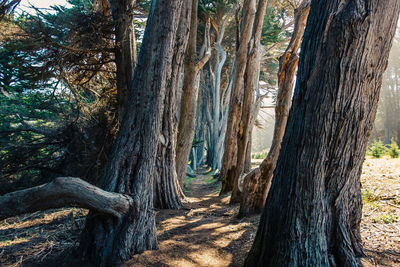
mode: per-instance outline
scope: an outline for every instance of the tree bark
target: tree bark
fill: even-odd
[[[240,196],[238,186],[238,180],[243,171],[244,167],[248,143],[249,133],[253,125],[250,123],[253,121],[254,93],[258,83],[258,63],[259,57],[261,32],[268,0],[260,0],[256,9],[256,0],[246,0],[243,9],[244,13],[240,35],[241,39],[235,62],[236,67],[234,77],[233,88],[229,110],[227,130],[225,145],[225,150],[221,172],[222,185],[221,194],[232,190],[230,203],[235,203],[240,200]]]
[[[117,220],[90,212],[88,216],[85,228],[82,233],[79,251],[82,257],[92,262],[98,266],[117,266],[121,264],[134,254],[140,253],[145,250],[157,248],[153,207],[153,178],[164,102],[167,82],[170,76],[176,32],[181,8],[183,1],[158,0],[153,2],[147,23],[137,67],[135,72],[127,107],[121,127],[110,158],[105,168],[104,174],[100,182],[100,187],[107,191],[121,193],[128,195],[133,198],[133,203],[127,215]]]
[[[275,123],[272,144],[267,156],[258,168],[259,170],[252,171],[243,178],[242,193],[241,203],[238,216],[241,217],[256,213],[261,213],[265,205],[265,202],[272,179],[274,171],[278,158],[282,140],[285,130],[290,107],[291,107],[294,78],[298,62],[297,50],[299,50],[310,8],[310,1],[304,1],[295,11],[295,21],[293,34],[285,53],[281,56],[278,77],[278,94],[275,109]]]
[[[215,44],[216,48],[214,53],[215,59],[210,61],[208,70],[209,76],[209,84],[208,88],[209,100],[210,103],[205,106],[206,110],[206,119],[208,126],[209,135],[207,155],[208,159],[208,163],[213,170],[221,169],[221,165],[227,122],[227,113],[231,92],[231,82],[229,82],[226,88],[221,89],[221,82],[222,70],[227,58],[227,54],[222,45],[222,42],[224,37],[227,24],[230,19],[239,8],[239,5],[235,5],[229,12],[220,22],[218,28],[218,35]],[[223,15],[220,16],[222,19]]]
[[[156,171],[154,185],[154,207],[165,209],[177,209],[181,208],[181,197],[184,198],[184,195],[177,180],[175,159],[175,155],[177,132],[177,112],[178,90],[181,78],[181,72],[183,64],[183,60],[188,40],[190,25],[192,1],[184,1],[181,13],[174,49],[174,54],[172,62],[172,67],[171,76],[168,82],[168,91],[165,98],[164,106],[169,108],[164,108],[162,122],[162,127],[159,140],[156,164]]]
[[[117,74],[117,83],[118,115],[119,123],[121,123],[127,103],[133,77],[134,69],[137,61],[136,50],[136,44],[134,26],[134,7],[136,0],[109,0],[112,15],[115,26],[115,58]]]
[[[182,188],[184,186],[186,175],[186,171],[195,131],[197,101],[200,78],[200,71],[211,56],[211,48],[209,42],[209,21],[207,24],[205,32],[203,50],[200,56],[200,59],[197,58],[196,46],[197,36],[197,29],[198,23],[197,19],[198,7],[198,0],[192,0],[192,12],[188,46],[187,48],[184,66],[184,76],[180,109],[180,117],[179,119],[176,152],[176,170],[178,179]]]
[[[400,9],[400,2],[396,0],[381,1],[377,0],[366,1],[358,0],[347,1],[333,0],[312,1],[309,17],[302,44],[297,83],[287,126],[273,180],[254,243],[244,266],[361,266],[359,258],[363,255],[360,232],[361,208],[360,176],[368,138],[373,127],[382,79],[382,74],[386,67]]]
[[[129,211],[132,201],[130,197],[122,194],[109,192],[100,189],[78,178],[68,177],[59,177],[54,179],[51,183],[35,187],[6,194],[0,197],[0,220],[18,215],[55,208],[60,208],[68,206],[86,208],[98,212],[111,215],[120,218]]]

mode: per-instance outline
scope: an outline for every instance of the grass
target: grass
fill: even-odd
[[[186,188],[198,177],[194,177],[186,176],[185,183],[185,187],[183,189],[184,193],[186,193],[190,191]]]
[[[263,151],[255,153],[254,153],[251,155],[252,159],[264,159],[266,158],[268,154],[268,150],[263,150]]]
[[[361,194],[362,194],[362,197],[363,203],[371,203],[375,201],[377,201],[381,199],[381,196],[377,195],[374,194],[367,189],[363,190]]]
[[[386,224],[391,224],[397,222],[399,218],[396,216],[391,215],[393,214],[384,214],[386,215],[381,215],[381,216],[377,218],[373,218],[371,222],[378,223],[382,222]]]

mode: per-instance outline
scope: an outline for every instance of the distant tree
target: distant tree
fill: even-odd
[[[271,188],[254,242],[244,266],[361,266],[360,259],[363,255],[360,232],[361,210],[360,175],[368,140],[375,117],[383,73],[386,67],[400,9],[400,2],[396,0],[381,1],[377,0],[370,1],[354,0],[345,2],[337,0],[312,1],[310,13],[302,44],[297,81],[293,102]]]
[[[240,11],[240,1],[234,5],[222,4],[218,5],[214,13],[210,12],[208,13],[212,19],[215,33],[211,59],[203,70],[202,77],[204,81],[203,87],[200,93],[203,102],[198,115],[202,115],[203,120],[198,120],[198,125],[207,129],[200,137],[207,141],[207,164],[214,170],[220,170],[222,161],[224,143],[227,128],[228,108],[230,100],[232,87],[231,75],[236,47],[232,45],[236,43],[236,32],[235,22],[232,18],[236,15],[238,18]]]
[[[232,93],[229,106],[229,110],[225,143],[225,149],[221,171],[222,186],[221,193],[225,193],[232,190],[231,203],[239,202],[238,178],[243,172],[249,139],[250,133],[253,127],[254,105],[255,88],[258,86],[259,76],[260,44],[261,35],[267,3],[267,1],[263,0],[258,2],[254,0],[245,0],[243,7],[243,18],[241,23],[240,36],[240,41],[235,60],[235,70],[233,76]]]
[[[267,156],[263,161],[258,168],[254,169],[243,178],[241,204],[239,212],[239,216],[244,216],[248,214],[256,212],[260,213],[264,207],[266,198],[271,182],[274,170],[277,162],[282,141],[286,126],[292,99],[294,80],[296,70],[298,63],[298,57],[297,53],[300,47],[310,7],[310,1],[305,0],[295,11],[295,18],[293,34],[286,50],[280,59],[278,78],[278,91],[275,109],[275,123],[272,144]]]
[[[400,32],[398,29],[395,37],[393,47],[390,53],[388,66],[383,78],[382,91],[378,108],[377,119],[375,125],[376,134],[375,134],[374,138],[383,140],[385,144],[390,144],[393,138],[399,142],[400,140],[400,120],[398,115],[400,112],[400,69],[398,65],[400,58]]]
[[[192,5],[192,11],[189,37],[189,41],[185,57],[185,69],[180,107],[180,112],[177,137],[176,150],[176,170],[178,179],[181,186],[183,186],[185,181],[187,166],[195,132],[196,116],[198,91],[200,84],[200,72],[209,59],[211,55],[210,39],[209,36],[210,25],[208,22],[205,30],[203,46],[199,56],[196,50],[198,25],[198,0],[193,0]]]

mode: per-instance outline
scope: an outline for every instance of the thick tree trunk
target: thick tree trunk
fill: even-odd
[[[156,164],[156,173],[154,176],[154,205],[156,208],[171,209],[178,209],[182,206],[180,197],[185,197],[177,180],[175,159],[175,155],[177,132],[177,112],[178,90],[181,78],[181,72],[189,34],[192,3],[191,1],[184,1],[180,17],[179,26],[177,33],[174,49],[174,54],[172,62],[172,67],[171,76],[168,82],[167,88],[169,88],[164,101],[164,106],[169,108],[164,108],[162,122],[162,126],[158,148]]]
[[[259,170],[252,171],[243,178],[242,193],[241,203],[238,217],[242,217],[254,213],[261,213],[264,206],[267,194],[272,180],[273,174],[278,158],[282,140],[285,130],[290,107],[291,107],[293,87],[295,73],[298,63],[297,51],[299,50],[310,8],[310,1],[304,1],[295,11],[295,16],[294,31],[290,42],[284,54],[281,56],[278,77],[278,84],[279,88],[275,110],[275,123],[272,144],[267,156],[258,168]]]
[[[253,246],[244,266],[361,266],[359,258],[363,255],[360,232],[361,209],[360,176],[368,138],[373,127],[382,79],[382,74],[386,67],[400,9],[400,2],[396,0],[373,0],[369,1],[355,0],[345,2],[338,0],[313,1],[302,44],[296,90],[271,188]]]
[[[181,100],[176,151],[176,170],[178,179],[182,188],[185,182],[187,166],[195,131],[197,101],[200,78],[200,71],[208,60],[211,54],[208,35],[209,27],[209,23],[207,23],[204,39],[204,48],[200,56],[200,59],[197,58],[196,46],[197,34],[197,24],[198,0],[192,0],[192,10],[190,31],[184,66],[184,76]]]
[[[109,192],[116,192],[128,195],[134,200],[129,213],[118,220],[90,212],[82,234],[79,252],[82,256],[99,266],[118,266],[134,254],[143,252],[145,250],[157,248],[153,207],[153,179],[158,141],[160,132],[163,107],[167,84],[171,69],[176,32],[181,8],[183,1],[156,0],[152,2],[152,7],[147,23],[137,67],[135,72],[126,112],[113,151],[107,164],[99,186]]]
[[[134,7],[136,0],[109,0],[111,10],[114,22],[115,22],[115,40],[116,44],[115,51],[115,58],[117,75],[118,118],[120,123],[122,121],[132,83],[134,69],[137,61],[136,52],[136,45],[134,27]]]
[[[258,63],[259,57],[261,32],[268,0],[260,0],[256,9],[256,0],[246,0],[243,9],[244,14],[240,36],[241,37],[239,49],[238,49],[235,63],[236,67],[234,78],[232,95],[229,110],[225,150],[221,171],[222,185],[221,193],[225,193],[232,190],[231,203],[237,203],[240,199],[240,192],[238,188],[238,179],[243,172],[248,143],[249,134],[253,126],[251,122],[253,121],[254,93],[258,83]]]

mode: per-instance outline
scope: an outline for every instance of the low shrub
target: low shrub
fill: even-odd
[[[382,142],[382,141],[379,140],[372,143],[369,147],[367,151],[367,155],[370,155],[375,158],[380,158],[386,154],[388,149],[387,148]]]
[[[400,155],[400,150],[396,142],[392,141],[392,142],[389,148],[388,153],[389,154],[391,158],[398,158]]]
[[[268,151],[266,150],[263,151],[255,153],[252,154],[252,158],[255,159],[265,159],[267,157],[268,153]]]

